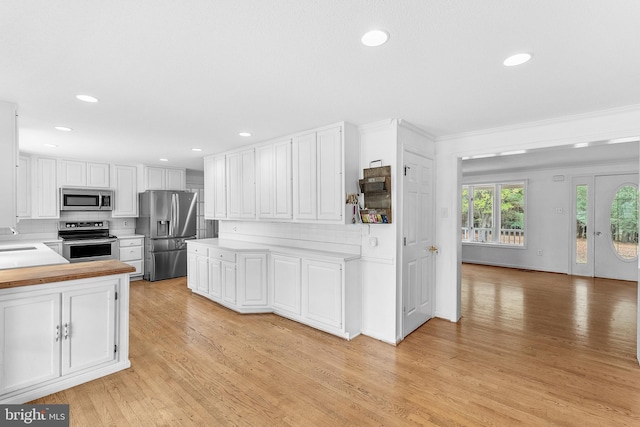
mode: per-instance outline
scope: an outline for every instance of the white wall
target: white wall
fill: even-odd
[[[579,177],[621,173],[638,173],[638,162],[626,161],[615,164],[596,165],[577,167],[534,170],[463,177],[462,184],[489,183],[526,180],[526,244],[524,248],[484,245],[469,243],[462,243],[462,261],[467,262],[570,274],[572,228],[575,223],[572,217],[572,177]],[[564,176],[564,181],[553,181],[553,176]],[[558,213],[556,209],[561,209],[563,213]],[[537,255],[539,249],[543,255]]]
[[[456,321],[460,316],[460,275],[461,243],[459,238],[460,196],[461,175],[460,170],[460,158],[464,156],[499,152],[520,149],[555,147],[575,143],[596,141],[640,135],[640,106],[604,111],[552,120],[447,137],[437,139],[437,163],[439,172],[437,182],[437,206],[439,211],[445,210],[452,213],[446,217],[440,215],[437,230],[438,241],[441,251],[438,259],[436,300],[438,315]]]

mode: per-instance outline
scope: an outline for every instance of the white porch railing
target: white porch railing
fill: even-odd
[[[493,237],[493,228],[477,228],[461,227],[463,241],[483,242],[488,242],[520,246],[524,245],[524,230],[520,229],[500,229],[500,240],[494,242]]]

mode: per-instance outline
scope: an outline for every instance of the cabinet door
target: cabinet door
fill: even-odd
[[[144,166],[144,187],[143,191],[146,190],[164,190],[166,185],[166,170],[165,168],[149,166]]]
[[[197,276],[196,287],[197,290],[204,293],[209,293],[209,267],[208,258],[203,256],[197,256],[196,259]]]
[[[116,352],[115,345],[116,293],[118,280],[108,279],[88,288],[62,293],[62,375],[75,372],[105,363],[114,361]]]
[[[265,306],[268,304],[267,283],[267,254],[244,254],[238,256],[238,264],[240,269],[237,285],[239,293],[239,304],[243,306]]]
[[[227,218],[227,189],[226,166],[226,156],[222,156],[218,156],[214,158],[214,187],[215,191],[214,202],[214,218]]]
[[[32,195],[31,184],[31,157],[21,155],[19,158],[18,175],[17,209],[17,214],[19,218],[27,218],[31,216],[31,199]]]
[[[292,219],[292,148],[290,139],[276,144],[275,143],[274,150],[274,217],[280,219]]]
[[[234,263],[222,262],[222,277],[223,299],[227,302],[234,304],[238,303],[237,302],[236,273],[236,264]]]
[[[186,186],[186,171],[182,169],[172,169],[168,168],[166,171],[166,190],[185,190]]]
[[[36,219],[53,218],[59,218],[58,196],[57,175],[57,159],[37,157],[32,165],[34,168],[34,178],[32,208],[32,218]]]
[[[208,276],[209,280],[209,292],[212,297],[217,298],[222,298],[222,261],[217,259],[209,258],[209,272]]]
[[[214,157],[204,157],[204,215],[205,219],[215,219],[215,210],[214,206],[215,202],[215,193],[216,189],[215,184],[215,161]]]
[[[316,202],[317,204],[316,175],[316,132],[304,135],[293,138],[293,216],[294,220],[312,220],[316,219]]]
[[[188,252],[187,257],[187,287],[192,290],[197,289],[197,255]]]
[[[305,259],[302,262],[302,313],[307,319],[322,323],[328,326],[338,328],[342,328],[342,273],[340,264],[331,263]]]
[[[256,192],[257,196],[256,217],[268,219],[275,217],[275,209],[274,205],[275,197],[275,184],[274,180],[275,176],[275,146],[272,144],[256,148]]]
[[[343,191],[342,143],[341,128],[339,127],[317,132],[317,220],[341,221],[344,214],[346,196]]]
[[[301,315],[301,262],[300,258],[275,254],[271,256],[271,264],[272,304],[274,308],[292,313],[292,314]]]
[[[60,342],[62,335],[60,328],[60,293],[0,301],[0,395],[8,392],[56,378],[60,375]]]
[[[256,206],[255,193],[255,149],[252,149],[241,152],[241,218],[256,218],[255,204]]]
[[[17,193],[16,195],[17,185],[18,147],[16,105],[11,103],[0,101],[0,199],[2,202],[0,205],[0,227],[15,227],[17,223]]]
[[[240,153],[234,153],[226,156],[226,174],[228,190],[227,193],[227,214],[229,218],[241,218],[242,207],[241,206],[242,201],[241,188],[242,177],[241,164],[241,157]]]
[[[59,171],[59,186],[78,186],[85,187],[87,184],[86,177],[87,171],[86,166],[87,166],[86,162],[69,160],[60,160],[58,165]]]
[[[114,190],[114,208],[112,212],[112,217],[138,217],[137,171],[136,166],[118,165],[112,166],[112,179]]]
[[[108,188],[110,183],[110,165],[102,163],[87,163],[86,168],[86,176],[87,186],[91,187]]]

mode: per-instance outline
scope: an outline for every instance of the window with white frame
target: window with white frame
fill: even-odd
[[[466,185],[462,185],[462,203],[461,236],[463,242],[471,242],[517,246],[524,246],[525,238],[525,192],[526,182],[519,182],[493,183]]]

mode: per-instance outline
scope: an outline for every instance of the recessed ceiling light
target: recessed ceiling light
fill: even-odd
[[[55,130],[56,129],[60,131],[63,131],[68,132],[73,130],[74,129],[64,126],[55,126]]]
[[[488,154],[482,154],[471,156],[471,159],[478,159],[494,157],[497,155],[494,153],[490,153]]]
[[[200,152],[203,150],[200,148],[192,148],[191,150],[195,152]]]
[[[163,162],[168,162],[169,160],[165,158],[160,158],[159,160]]]
[[[45,144],[44,145],[44,146],[53,148],[57,148],[58,146],[54,144],[47,143]]]
[[[503,63],[506,66],[515,66],[523,64],[527,62],[532,58],[532,54],[528,53],[519,53],[514,55],[513,55],[505,59]]]
[[[583,143],[578,143],[574,144],[574,148],[584,148],[589,146],[589,143],[587,142]]]
[[[640,141],[640,137],[635,136],[637,137],[627,137],[611,139],[612,140],[607,141],[607,144],[628,143],[626,142],[636,142]]]
[[[380,46],[387,42],[389,38],[389,34],[385,31],[381,30],[373,30],[366,33],[362,36],[361,41],[365,46],[371,47],[375,47]]]
[[[97,103],[98,101],[98,99],[92,96],[84,94],[80,94],[76,96],[76,98],[82,101],[92,103]]]
[[[250,137],[252,134],[249,132],[241,132],[240,131],[239,136],[246,137]]]
[[[513,155],[522,154],[526,153],[526,150],[522,149],[524,150],[518,150],[503,152],[499,154],[503,156]]]

